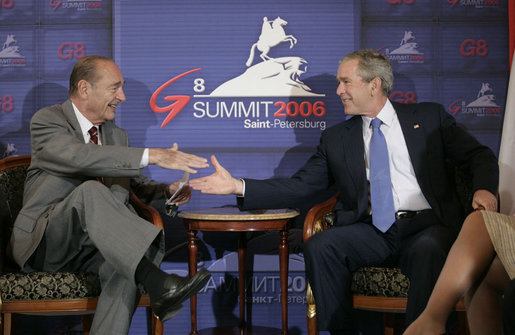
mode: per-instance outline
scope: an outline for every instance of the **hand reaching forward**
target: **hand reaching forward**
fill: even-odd
[[[149,149],[149,164],[153,164],[166,169],[172,169],[185,171],[191,173],[198,173],[194,168],[205,168],[210,166],[205,158],[185,153],[178,150],[178,144],[174,142],[172,148],[167,149],[153,148]]]
[[[215,169],[215,171],[212,175],[205,177],[190,180],[189,184],[192,189],[201,191],[201,193],[225,195],[230,194],[243,195],[243,182],[240,180],[232,177],[230,173],[219,163],[214,155],[211,158],[211,162]]]

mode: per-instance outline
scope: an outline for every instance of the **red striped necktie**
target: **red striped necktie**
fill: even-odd
[[[93,143],[98,145],[98,128],[96,126],[92,126],[88,131],[88,132],[90,135],[90,141]]]

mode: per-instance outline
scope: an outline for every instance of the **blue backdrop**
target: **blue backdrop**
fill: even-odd
[[[292,175],[313,152],[322,130],[345,119],[342,106],[337,96],[335,75],[339,60],[344,54],[360,48],[376,49],[391,58],[396,78],[391,100],[403,102],[438,101],[481,141],[498,153],[508,80],[508,4],[501,0],[470,1],[390,0],[346,1],[328,0],[265,0],[257,2],[236,0],[153,1],[93,0],[0,0],[0,156],[30,154],[28,123],[37,109],[67,100],[68,78],[75,61],[86,55],[99,54],[112,57],[125,75],[127,101],[118,109],[116,123],[128,131],[133,147],[168,147],[177,141],[181,150],[207,157],[215,153],[219,160],[234,176],[260,178]],[[235,324],[237,319],[236,256],[236,236],[230,234],[200,233],[201,263],[213,272],[213,279],[199,295],[198,328]],[[252,323],[258,325],[280,325],[280,312],[277,257],[274,253],[277,235],[251,236],[250,251],[254,254],[254,278],[249,281],[248,288],[252,294]],[[289,293],[289,322],[291,334],[306,334],[304,262],[299,248],[301,223],[298,219],[291,238]],[[162,268],[181,274],[187,273],[185,235],[181,220],[165,218],[168,254]],[[234,205],[234,197],[211,196],[194,193],[192,200],[184,209]],[[49,324],[47,320],[31,319],[44,324],[40,333],[73,333],[79,326],[76,319]],[[186,309],[165,325],[165,334],[189,333],[189,313]],[[180,178],[181,173],[146,167],[146,175],[163,183]],[[145,334],[144,312],[137,311],[130,334]],[[376,322],[365,322],[364,332],[377,332]],[[198,174],[209,175],[213,170],[209,169]]]

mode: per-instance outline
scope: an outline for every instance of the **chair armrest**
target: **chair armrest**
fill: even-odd
[[[146,204],[140,200],[132,190],[130,192],[130,202],[138,214],[139,216],[143,218],[162,229],[164,233],[164,228],[162,218],[157,210],[151,206]]]
[[[327,225],[324,219],[324,216],[332,211],[339,197],[339,194],[337,194],[325,202],[316,205],[311,208],[306,215],[304,222],[303,231],[303,241],[306,242],[310,237],[319,232],[327,229]]]

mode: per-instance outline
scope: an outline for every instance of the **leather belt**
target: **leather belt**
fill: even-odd
[[[408,219],[413,217],[421,213],[422,212],[421,210],[417,211],[410,211],[400,210],[396,212],[395,215],[396,220],[401,219]]]

